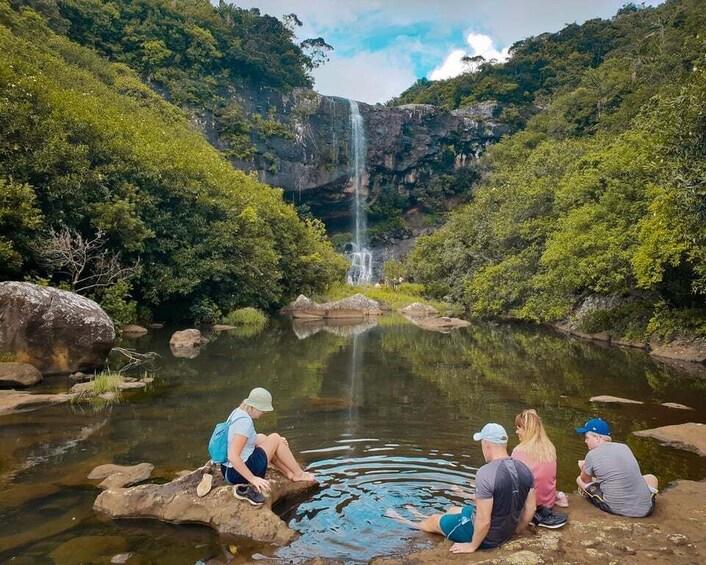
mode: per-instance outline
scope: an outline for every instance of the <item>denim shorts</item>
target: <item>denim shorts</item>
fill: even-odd
[[[267,453],[260,447],[256,447],[252,453],[245,462],[246,467],[257,477],[264,478],[268,464]],[[234,468],[221,465],[221,471],[227,483],[232,484],[248,484],[249,482]]]

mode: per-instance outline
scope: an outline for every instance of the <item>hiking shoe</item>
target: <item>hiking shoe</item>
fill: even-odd
[[[533,518],[532,522],[535,526],[548,528],[551,529],[555,529],[560,528],[566,524],[568,520],[568,515],[556,512],[544,506],[538,506]]]
[[[266,501],[266,497],[248,484],[249,485],[238,485],[234,486],[233,491],[234,496],[238,499],[246,501],[255,506],[261,505]]]
[[[198,497],[203,497],[207,495],[211,491],[212,487],[213,478],[212,474],[204,473],[202,479],[198,485],[196,491]]]

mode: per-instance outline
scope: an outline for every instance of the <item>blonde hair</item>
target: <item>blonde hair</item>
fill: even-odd
[[[252,417],[254,416],[253,411],[257,409],[247,403],[246,400],[242,400],[241,405],[238,407],[243,410],[247,413]]]
[[[515,425],[524,430],[523,438],[518,446],[529,459],[536,460],[540,462],[550,462],[556,460],[556,450],[546,433],[540,418],[534,409],[529,409],[523,411],[515,417]]]

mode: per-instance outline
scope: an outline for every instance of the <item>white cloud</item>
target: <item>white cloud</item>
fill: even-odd
[[[472,57],[477,56],[482,56],[486,61],[495,60],[499,62],[506,61],[509,55],[507,47],[502,50],[498,50],[494,45],[492,38],[486,35],[477,33],[469,33],[466,38],[467,43],[470,47],[470,51],[459,49],[452,50],[447,56],[443,63],[432,70],[428,76],[431,80],[441,80],[451,78],[473,69],[469,65],[463,61],[463,57],[467,55]]]
[[[244,8],[257,7],[264,13],[279,17],[286,13],[296,12],[304,26],[296,31],[301,39],[321,36],[334,47],[329,63],[314,72],[317,91],[370,102],[385,101],[412,85],[416,79],[425,74],[434,79],[453,76],[465,71],[460,59],[466,53],[483,55],[486,59],[503,59],[508,47],[517,41],[545,32],[555,32],[572,22],[581,23],[590,18],[610,18],[627,0],[436,0],[431,3],[427,0],[360,0],[345,2],[338,0],[237,0],[236,5]],[[427,31],[415,38],[419,40],[414,46],[411,37],[407,37],[408,51],[402,51],[397,43],[374,50],[364,42],[372,34],[421,23]],[[466,46],[461,41],[461,29],[468,33]],[[663,0],[645,0],[646,5],[657,5]]]
[[[392,57],[386,52],[361,52],[352,57],[344,58],[332,54],[328,63],[314,72],[315,88],[320,94],[348,98],[372,104],[389,100],[410,86],[417,79],[407,60]]]

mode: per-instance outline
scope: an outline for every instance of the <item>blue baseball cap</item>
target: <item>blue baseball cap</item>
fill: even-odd
[[[580,434],[584,434],[587,432],[593,432],[600,435],[611,436],[610,427],[607,422],[599,418],[595,418],[587,421],[583,427],[576,428],[576,432]]]
[[[508,440],[508,436],[506,431],[502,425],[495,423],[488,423],[483,427],[481,431],[474,434],[472,438],[476,441],[485,440],[491,443],[498,444],[507,444]]]

